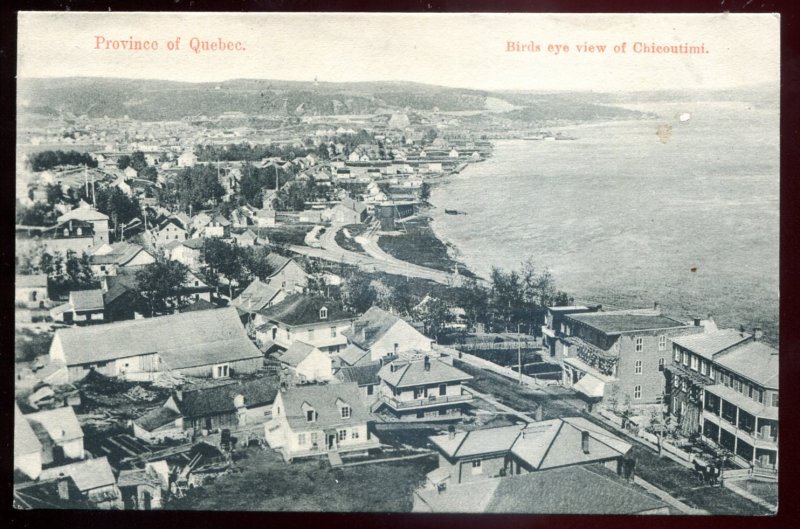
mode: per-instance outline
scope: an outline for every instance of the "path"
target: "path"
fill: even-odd
[[[634,476],[634,483],[638,484],[652,494],[658,496],[661,500],[684,513],[684,514],[695,515],[707,515],[712,514],[705,510],[693,508],[670,495],[670,494],[644,480],[638,476]]]
[[[775,505],[753,494],[738,486],[735,480],[729,479],[725,479],[724,482],[725,487],[739,495],[773,512],[777,512],[778,507]]]

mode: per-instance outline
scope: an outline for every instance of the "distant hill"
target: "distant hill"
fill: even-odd
[[[517,92],[495,92],[445,87],[407,82],[320,83],[296,81],[237,79],[219,83],[187,83],[170,81],[93,78],[19,79],[18,84],[19,99],[26,102],[25,113],[50,116],[63,115],[78,115],[120,117],[127,115],[137,120],[176,120],[191,116],[215,117],[227,112],[241,112],[251,115],[281,116],[369,114],[401,110],[480,111],[505,112],[504,116],[513,120],[541,120],[562,119],[587,120],[635,117],[640,114],[634,111],[613,106],[613,102],[594,97],[589,100],[566,93],[544,94]]]

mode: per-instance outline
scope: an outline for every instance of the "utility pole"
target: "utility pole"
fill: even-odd
[[[521,344],[520,329],[521,323],[518,323],[518,328],[517,332],[518,336],[518,364],[519,380],[519,384],[522,385],[522,374],[521,351]]]

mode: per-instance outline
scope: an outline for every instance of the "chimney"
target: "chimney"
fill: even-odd
[[[428,355],[427,354],[424,358],[424,370],[426,371],[430,371],[431,364],[430,363],[430,359]]]
[[[398,343],[394,343],[394,355],[397,356],[398,354],[399,345]]]
[[[740,325],[740,329],[739,330],[741,335],[744,336],[745,334],[745,329],[744,325]]]
[[[57,490],[59,498],[63,500],[70,500],[69,487],[69,479],[61,472],[57,481]]]
[[[699,317],[695,317],[693,321],[694,321],[694,326],[697,327],[701,326],[702,322],[702,321]]]
[[[451,439],[451,440],[455,438],[455,428],[452,424],[448,426],[448,438]]]
[[[539,422],[543,420],[543,405],[540,404],[536,409],[535,412],[535,422]]]
[[[763,337],[763,332],[762,328],[757,326],[758,327],[754,327],[753,332],[753,334],[754,340],[758,341],[762,339]]]
[[[658,302],[654,302],[653,310],[658,313],[660,313],[661,309],[660,305]]]
[[[176,398],[180,403],[183,399],[183,391],[181,390],[176,390],[175,393]]]
[[[589,454],[590,450],[589,449],[589,432],[587,431],[582,431],[581,434],[581,443],[582,449],[584,454]]]

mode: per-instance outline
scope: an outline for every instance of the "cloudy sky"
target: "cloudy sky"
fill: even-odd
[[[93,76],[162,79],[185,81],[219,81],[236,78],[334,81],[338,82],[384,80],[410,81],[478,89],[552,89],[609,91],[684,88],[724,88],[746,84],[779,81],[779,15],[643,15],[407,14],[205,14],[32,12],[19,14],[18,76],[23,77]],[[637,42],[660,45],[703,44],[709,53],[692,55],[633,54],[632,45]],[[157,40],[158,51],[138,51],[95,49],[100,36],[107,41]],[[201,40],[241,42],[242,51],[193,52],[189,47],[193,37]],[[540,52],[508,52],[508,41],[540,44]],[[606,53],[580,53],[576,45],[607,44]],[[556,54],[546,51],[548,44],[569,46],[569,52]],[[178,51],[168,51],[166,43],[181,37]],[[626,42],[626,53],[613,53],[613,48]]]

